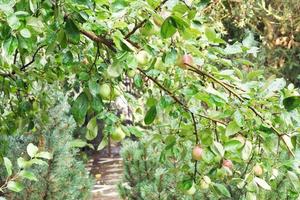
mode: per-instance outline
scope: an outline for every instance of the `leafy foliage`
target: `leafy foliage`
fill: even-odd
[[[90,184],[82,164],[76,161],[71,146],[85,146],[95,137],[99,129],[97,120],[101,120],[106,124],[102,131],[103,138],[97,149],[102,149],[109,141],[110,134],[116,129],[127,132],[137,136],[150,136],[149,142],[138,144],[146,149],[152,145],[160,146],[155,155],[160,154],[150,164],[154,172],[158,166],[164,169],[156,173],[160,176],[167,174],[172,180],[171,194],[177,195],[177,191],[181,191],[182,199],[187,194],[197,198],[206,194],[213,199],[227,198],[240,199],[247,197],[248,199],[299,198],[299,115],[298,100],[299,90],[281,78],[274,76],[265,79],[264,74],[255,58],[260,55],[258,42],[250,31],[230,42],[223,36],[219,5],[223,5],[223,1],[178,1],[174,0],[98,1],[81,0],[47,1],[5,1],[0,3],[1,80],[0,131],[4,138],[1,142],[1,155],[7,157],[8,137],[30,135],[35,138],[42,132],[48,148],[53,150],[53,167],[38,190],[49,199],[64,199],[68,194],[71,199],[85,199],[89,195],[80,190],[88,191]],[[154,182],[158,181],[160,177],[153,175],[146,184],[141,180],[135,184],[130,198],[149,197],[150,191],[156,195],[160,191],[167,190],[168,185],[157,186]],[[120,98],[126,99],[132,111],[134,121],[132,126],[119,128],[123,122],[111,105]],[[70,111],[65,99],[62,107],[54,107],[58,102],[51,99],[51,91],[55,95],[61,92],[71,106]],[[192,162],[189,156],[195,146],[199,147],[202,159]],[[75,127],[71,117],[65,113],[70,113],[76,121],[77,137],[74,141],[70,133]],[[257,165],[262,166],[264,173],[260,176],[254,174],[253,167]],[[37,149],[30,145],[29,155],[34,156]],[[69,167],[74,166],[74,171],[64,168],[66,161]],[[141,169],[135,163],[131,163],[138,173]],[[139,160],[144,153],[140,152],[133,160]],[[34,193],[33,199],[40,199],[40,193]],[[204,187],[209,179],[213,180],[209,187]],[[68,133],[61,135],[57,133],[64,130]],[[174,167],[174,160],[178,160],[179,165]],[[228,5],[225,10],[230,8],[231,2],[226,1]],[[48,110],[53,107],[54,111],[49,114]],[[85,180],[88,186],[82,188]],[[49,127],[43,131],[44,126]],[[74,185],[68,185],[71,181]]]

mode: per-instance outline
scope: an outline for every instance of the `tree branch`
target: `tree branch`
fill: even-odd
[[[233,90],[230,85],[228,85],[224,84],[221,80],[219,80],[212,75],[200,69],[188,64],[185,64],[188,66],[187,70],[194,72],[200,75],[203,75],[209,78],[220,85],[226,90],[240,100],[242,103],[246,101],[246,100]],[[271,128],[284,143],[292,156],[295,157],[295,155],[292,150],[283,138],[282,137],[282,136],[286,135],[279,132],[281,131],[278,130],[262,116],[263,115],[252,106],[248,105],[248,108],[253,111],[255,115],[259,117],[263,122]]]
[[[144,19],[144,20],[137,24],[125,37],[125,39],[127,39],[132,35],[147,22],[148,19]],[[161,2],[154,10],[155,11],[159,10],[168,0],[165,0]]]
[[[83,30],[80,30],[80,34],[81,33],[87,37],[95,42],[104,44],[105,45],[111,50],[114,52],[116,52],[116,50],[114,44],[112,40],[109,40],[103,37],[95,35],[94,33]]]
[[[157,80],[150,76],[145,73],[142,69],[138,68],[139,71],[145,76],[153,82],[162,90],[166,92],[177,104],[181,105],[183,109],[189,113],[193,113],[193,115],[196,115],[203,118],[210,120],[214,122],[219,123],[226,126],[228,124],[224,122],[216,119],[211,118],[205,115],[200,114],[196,114],[189,110],[189,108],[170,91],[158,82]]]
[[[32,64],[33,64],[40,49],[41,49],[47,45],[41,45],[41,46],[37,48],[37,49],[33,55],[31,61],[25,64],[20,67],[20,70],[24,72],[25,70],[26,72],[26,68],[30,66]],[[13,71],[10,73],[0,73],[0,76],[5,77],[3,78],[7,77],[12,78],[14,81],[14,76],[16,73],[17,72]],[[17,50],[14,55],[14,61],[13,61],[15,65],[16,61],[18,52]]]
[[[38,52],[40,52],[38,51],[47,45],[41,45],[41,46],[37,48],[37,49],[33,55],[32,60],[26,64],[25,64],[22,66],[20,68],[21,71],[25,71],[27,67],[28,67],[33,63],[34,63],[36,57]],[[15,74],[14,71],[13,74]]]

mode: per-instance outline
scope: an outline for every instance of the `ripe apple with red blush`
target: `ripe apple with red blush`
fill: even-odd
[[[193,65],[193,57],[189,54],[184,54],[184,55],[179,57],[177,61],[177,65],[182,68],[185,68],[189,66],[189,65]]]
[[[263,168],[258,164],[257,164],[253,167],[253,171],[255,175],[256,176],[262,176],[263,172]]]
[[[193,159],[198,161],[202,159],[203,153],[203,149],[199,146],[198,145],[194,147],[192,153],[192,157]]]
[[[222,163],[223,168],[224,167],[228,167],[226,168],[232,169],[233,168],[233,164],[231,160],[225,159],[224,159]]]

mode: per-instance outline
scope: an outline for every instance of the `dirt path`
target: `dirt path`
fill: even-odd
[[[121,179],[123,170],[122,165],[122,160],[119,155],[118,152],[119,149],[113,149],[115,153],[111,154],[111,158],[105,153],[95,154],[89,162],[87,166],[91,173],[95,178],[97,181],[92,192],[93,194],[93,200],[120,200],[117,190],[117,185]],[[113,148],[117,148],[119,147],[115,147]]]

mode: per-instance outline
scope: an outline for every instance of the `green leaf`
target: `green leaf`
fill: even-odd
[[[178,188],[183,191],[186,191],[190,189],[193,185],[194,184],[192,179],[188,179],[184,180],[178,183]]]
[[[257,42],[255,41],[254,34],[252,32],[248,31],[246,36],[243,40],[242,42],[243,46],[248,47],[246,48],[251,48],[252,46],[256,46]]]
[[[18,29],[21,25],[21,24],[18,17],[17,16],[13,14],[14,15],[10,15],[7,19],[7,21],[8,25],[13,29],[11,30],[15,30]]]
[[[128,128],[129,132],[135,136],[139,138],[143,136],[143,133],[135,127],[133,126],[129,127]]]
[[[12,191],[17,192],[21,192],[24,188],[24,187],[21,183],[13,181],[9,181],[7,185],[7,188]]]
[[[99,93],[99,89],[100,89],[99,85],[96,80],[89,80],[88,84],[89,88],[90,91],[93,96],[95,96]]]
[[[239,45],[238,43],[233,45],[229,45],[224,49],[224,53],[227,55],[229,55],[241,53],[243,52],[241,46],[242,45]]]
[[[35,155],[35,157],[47,159],[49,160],[53,158],[52,154],[48,152],[42,151],[44,152],[40,152]]]
[[[145,117],[144,120],[145,124],[149,125],[150,124],[154,121],[157,114],[156,106],[152,106],[147,112]]]
[[[24,168],[29,168],[30,167],[32,163],[28,161],[27,162],[24,158],[20,157],[17,159],[17,161],[19,168],[23,169]]]
[[[3,1],[4,0],[0,1],[0,10],[8,13],[12,13],[13,12],[13,8],[16,3],[16,0],[11,0]]]
[[[143,81],[141,76],[139,75],[141,74],[138,74],[134,76],[134,84],[137,88],[141,88],[143,84]]]
[[[95,117],[91,119],[87,125],[86,139],[89,140],[93,140],[95,137],[96,139],[96,137],[98,133],[98,128],[97,121],[96,117]]]
[[[232,140],[231,140],[225,143],[224,145],[224,149],[227,151],[231,151],[233,152],[241,148],[243,145],[240,141],[234,139]]]
[[[85,147],[87,144],[87,142],[80,139],[75,139],[71,141],[70,140],[70,145],[71,147],[80,148]]]
[[[231,198],[231,195],[227,188],[222,184],[216,183],[215,183],[213,185],[215,189],[216,189],[218,193],[225,196],[229,198]]]
[[[44,28],[44,25],[41,19],[34,17],[28,17],[27,20],[27,24],[26,22],[27,26],[33,27],[31,28],[35,30],[33,31],[36,31],[40,33],[42,33]]]
[[[262,86],[262,91],[260,95],[265,98],[268,98],[274,96],[274,93],[281,90],[285,87],[286,83],[286,81],[282,78],[276,78],[275,76],[271,76],[267,81],[263,87]]]
[[[29,2],[30,10],[33,12],[31,13],[35,13],[37,9],[37,4],[36,0],[29,0]]]
[[[123,71],[123,69],[120,64],[113,63],[113,64],[108,67],[107,69],[107,73],[110,77],[115,78],[119,77],[122,73]]]
[[[29,161],[31,164],[32,165],[33,164],[42,165],[46,165],[47,167],[48,163],[43,160],[35,158]]]
[[[88,108],[88,98],[83,91],[76,99],[72,106],[71,111],[73,116],[75,120],[79,126],[83,124]]]
[[[27,147],[27,151],[28,155],[32,158],[35,157],[36,154],[38,150],[38,147],[31,143],[30,144],[29,143]]]
[[[4,162],[4,163],[8,176],[11,176],[12,174],[12,164],[10,160],[6,157],[3,158]]]
[[[300,106],[300,96],[291,96],[289,97],[288,97],[283,100],[283,104],[285,108],[287,111],[291,111]]]
[[[234,121],[232,121],[227,125],[225,134],[228,136],[234,135],[234,134],[238,133],[241,129],[239,125]]]
[[[247,140],[245,143],[244,147],[242,151],[242,159],[246,161],[247,160],[249,159],[252,151],[252,144],[251,142]]]
[[[233,116],[236,123],[239,127],[242,127],[244,123],[244,118],[242,114],[238,108],[234,113]]]
[[[168,17],[163,23],[161,27],[161,32],[160,30],[161,36],[161,37],[165,39],[171,37],[175,34],[176,30],[175,23],[172,17]]]
[[[247,192],[246,195],[246,200],[257,200],[256,194],[253,192]]]
[[[91,106],[94,111],[99,112],[103,109],[103,105],[101,100],[100,97],[96,96],[94,96],[92,101]]]
[[[99,151],[106,147],[108,143],[108,140],[106,136],[105,138],[103,138],[101,142],[98,146],[97,151]]]
[[[22,37],[26,38],[30,38],[31,36],[31,32],[26,28],[25,28],[21,30],[20,33]]]
[[[256,182],[257,184],[258,185],[262,188],[266,190],[271,190],[271,186],[264,180],[260,178],[256,177],[254,177],[255,184]]]
[[[176,143],[176,137],[172,135],[169,135],[165,140],[166,145],[165,150],[171,149]]]
[[[220,155],[222,157],[224,156],[225,152],[224,148],[221,143],[214,141],[213,144],[212,148],[211,148],[213,152],[217,155]]]
[[[78,43],[80,40],[80,34],[79,30],[75,24],[72,20],[73,19],[68,18],[66,21],[65,28],[67,36],[67,38],[71,41],[75,43]]]
[[[289,150],[293,150],[294,148],[294,147],[291,141],[291,137],[288,135],[282,135],[282,137],[281,137],[285,144],[289,149]]]
[[[300,189],[300,180],[298,176],[294,172],[290,171],[287,172],[288,177],[290,180],[290,181],[296,190],[299,191]]]
[[[189,26],[189,24],[181,18],[177,16],[172,15],[174,16],[172,16],[173,22],[173,24],[178,30],[183,31]]]
[[[205,30],[205,35],[209,42],[215,43],[214,42],[216,37],[217,37],[216,33],[214,29],[210,27],[206,27]]]
[[[20,176],[29,180],[33,181],[37,181],[38,180],[34,174],[35,173],[33,173],[29,171],[22,170],[20,173]]]

